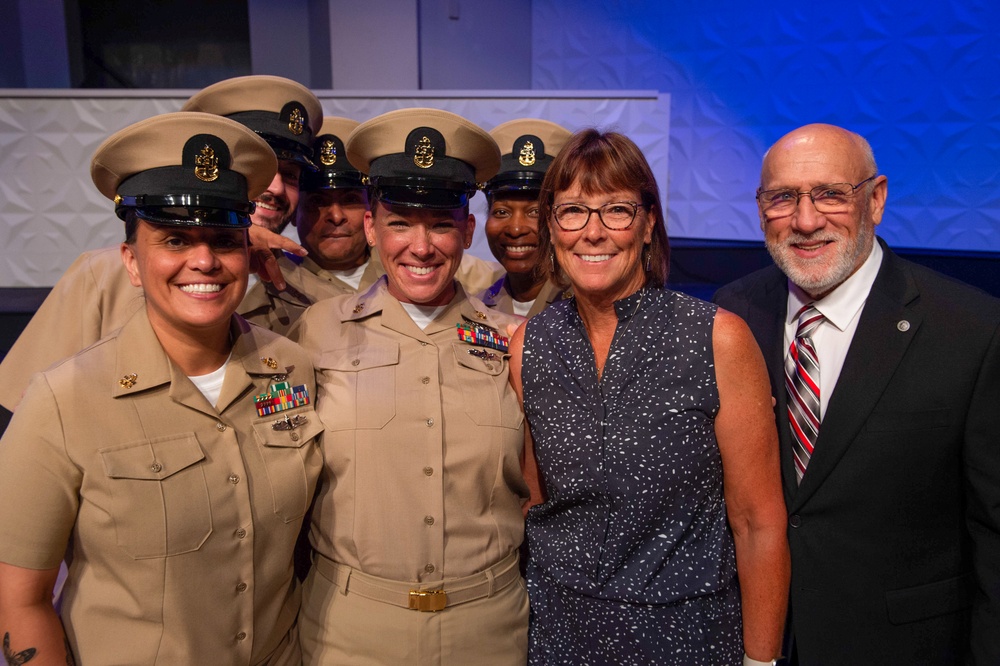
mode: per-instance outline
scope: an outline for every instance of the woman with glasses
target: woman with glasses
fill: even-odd
[[[526,517],[529,548],[528,581],[532,610],[529,643],[531,663],[741,664],[770,663],[779,653],[789,574],[784,508],[780,490],[777,441],[768,379],[761,355],[743,320],[708,303],[665,289],[669,247],[655,179],[641,151],[623,135],[584,130],[572,138],[549,167],[540,196],[540,249],[554,276],[573,288],[574,298],[555,303],[522,326],[511,341],[512,382],[522,399],[533,445],[526,448],[533,506]]]

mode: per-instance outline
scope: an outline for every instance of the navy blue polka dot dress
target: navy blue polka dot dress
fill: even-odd
[[[527,521],[529,551],[528,582],[531,603],[530,658],[531,664],[640,664],[717,665],[740,664],[743,654],[739,597],[733,541],[726,518],[721,460],[713,425],[720,405],[713,361],[712,330],[716,306],[667,289],[646,288],[615,303],[619,322],[601,380],[597,378],[594,354],[573,299],[554,303],[527,324],[522,367],[524,403],[548,500],[530,510]]]

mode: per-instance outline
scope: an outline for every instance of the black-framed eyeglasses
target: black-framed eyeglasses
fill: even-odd
[[[639,209],[646,206],[632,201],[608,202],[597,208],[592,208],[580,203],[566,203],[558,204],[552,207],[552,215],[559,227],[565,231],[575,231],[585,228],[590,218],[591,214],[596,213],[604,227],[613,230],[627,230],[633,222]]]
[[[756,196],[759,206],[763,212],[778,216],[789,215],[797,209],[800,197],[808,195],[817,211],[827,213],[842,212],[849,207],[857,189],[878,177],[878,173],[868,178],[854,185],[847,183],[836,183],[820,185],[806,191],[798,191],[791,189],[758,190]]]

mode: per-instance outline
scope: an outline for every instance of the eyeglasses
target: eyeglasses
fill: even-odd
[[[559,227],[565,231],[576,231],[584,228],[587,224],[592,213],[597,213],[600,221],[607,228],[613,230],[625,230],[630,227],[636,216],[638,209],[646,207],[630,200],[620,202],[609,202],[597,208],[592,208],[580,203],[565,203],[552,206],[552,214]]]
[[[854,185],[847,183],[836,183],[820,185],[808,191],[798,191],[791,189],[758,190],[756,197],[761,210],[772,215],[780,216],[789,215],[797,209],[800,196],[808,195],[817,211],[827,213],[840,212],[848,208],[857,189],[876,178],[877,174]]]

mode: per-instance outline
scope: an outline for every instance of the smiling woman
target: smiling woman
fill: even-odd
[[[573,663],[740,664],[742,659],[771,660],[778,654],[789,572],[784,509],[779,483],[776,434],[766,371],[757,346],[743,321],[707,303],[664,288],[669,247],[655,179],[641,151],[624,135],[585,130],[572,137],[549,167],[540,195],[540,249],[555,278],[573,287],[573,298],[555,303],[520,327],[511,342],[511,380],[522,400],[530,431],[526,441],[526,471],[534,505],[527,514],[529,557],[527,576],[531,599],[530,664]]]
[[[238,122],[203,113],[183,112],[154,117],[121,130],[100,145],[92,161],[91,177],[127,225],[121,256],[133,285],[142,288],[145,303],[121,328],[75,356],[34,377],[0,444],[0,625],[6,653],[35,654],[41,663],[254,663],[298,664],[300,652],[294,623],[299,601],[291,556],[321,468],[313,370],[309,355],[288,340],[247,323],[234,313],[247,287],[250,198],[264,190],[276,171],[275,155],[265,142]],[[69,567],[58,614],[50,601],[62,559]]]
[[[498,146],[486,132],[457,115],[431,109],[406,109],[378,116],[354,129],[347,142],[347,157],[371,178],[372,209],[365,217],[365,234],[383,262],[386,274],[361,294],[326,299],[309,308],[289,334],[319,359],[317,380],[327,400],[319,413],[327,429],[325,444],[326,475],[318,493],[310,533],[315,562],[306,579],[299,625],[305,664],[481,663],[487,654],[490,663],[523,666],[526,656],[528,602],[517,560],[523,536],[522,501],[528,496],[520,468],[524,421],[508,379],[507,330],[516,318],[489,310],[454,279],[476,226],[467,204],[477,185],[495,175],[500,159]]]

